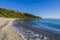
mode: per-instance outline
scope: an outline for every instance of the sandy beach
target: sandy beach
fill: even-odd
[[[20,36],[15,29],[11,27],[12,21],[16,19],[8,18],[0,18],[0,40],[21,40]]]

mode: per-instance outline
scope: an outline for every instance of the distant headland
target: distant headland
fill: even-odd
[[[0,17],[9,18],[15,18],[26,19],[41,19],[41,17],[40,16],[36,16],[28,13],[22,12],[17,11],[4,8],[0,8]]]

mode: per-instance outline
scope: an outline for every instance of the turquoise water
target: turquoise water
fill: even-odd
[[[43,19],[39,20],[31,20],[27,21],[30,23],[34,23],[38,25],[41,25],[52,28],[51,31],[53,29],[60,30],[60,19]],[[39,27],[41,26],[36,26]]]
[[[39,20],[32,20],[20,21],[15,21],[13,24],[13,26],[18,26],[15,28],[19,29],[18,31],[20,31],[20,28],[21,27],[25,28],[29,30],[31,30],[37,33],[41,33],[45,35],[46,36],[50,36],[54,38],[54,36],[56,40],[58,40],[56,39],[60,40],[60,19],[43,19]]]
[[[51,30],[57,33],[60,33],[60,19],[43,19],[39,20],[30,20],[17,22],[16,25],[18,22],[18,26],[28,27],[32,29],[31,27],[36,28],[42,29],[45,30]]]

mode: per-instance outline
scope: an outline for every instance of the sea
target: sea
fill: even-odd
[[[56,40],[60,40],[60,19],[55,19],[49,18],[51,19],[39,19],[27,20],[17,20],[13,21],[13,25],[18,31],[19,33],[20,30],[23,31],[21,30],[23,27],[24,31],[26,30],[29,30],[37,34],[40,34],[45,36],[48,37],[53,38],[50,40],[54,40],[52,39]]]

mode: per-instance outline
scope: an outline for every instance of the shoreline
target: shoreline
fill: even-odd
[[[0,21],[2,21],[1,23],[3,24],[2,22],[5,22],[5,20],[9,21],[7,24],[7,25],[4,24],[4,26],[1,26],[2,28],[0,28],[0,40],[22,40],[19,34],[17,33],[17,31],[13,28],[12,27],[11,25],[13,20],[16,20],[16,19],[11,19],[11,18],[0,18],[0,19],[2,19],[2,20],[0,20]],[[3,21],[2,21],[3,20]]]
[[[49,30],[43,30],[38,28],[31,27],[31,25],[29,23],[25,23],[21,21],[16,20],[16,22],[13,23],[15,23],[18,22],[18,23],[13,26],[16,26],[16,28],[18,31],[24,35],[24,34],[27,34],[23,32],[27,32],[28,34],[29,32],[32,33],[33,32],[37,34],[43,35],[44,37],[47,37],[50,38],[52,40],[53,39],[57,40],[58,39],[59,40],[60,39],[60,36],[58,36],[58,35],[52,32],[49,32]],[[19,26],[18,24],[20,24]],[[30,32],[31,30],[32,32]],[[23,27],[21,28],[21,27]],[[33,28],[31,29],[31,28]],[[20,22],[20,23],[19,22]],[[30,26],[29,26],[30,25]],[[23,29],[22,28],[23,28]],[[28,32],[27,32],[28,31]]]
[[[47,33],[47,35],[43,35],[46,34],[46,32],[49,32],[44,30],[40,30],[40,29],[34,28],[32,27],[30,29],[27,27],[27,25],[29,26],[29,24],[25,23],[23,24],[23,22],[22,21],[20,21],[20,24],[19,24],[20,26],[16,26],[16,28],[15,27],[14,28],[12,24],[15,24],[13,23],[15,20],[16,22],[19,21],[16,19],[15,18],[13,19],[13,18],[0,18],[0,20],[1,22],[0,23],[5,24],[0,27],[0,40],[26,40],[26,38],[28,39],[28,36],[27,35],[29,34],[30,36],[32,36],[33,39],[35,37],[37,36],[37,37],[43,36],[41,38],[43,37],[47,39],[52,39],[52,38],[49,37],[49,36],[46,36],[48,35],[51,34],[51,33]],[[53,37],[53,35],[50,35],[51,37]],[[26,26],[27,27],[26,29],[24,28]],[[39,34],[38,31],[41,31]],[[36,33],[34,31],[37,31]],[[4,23],[6,21],[6,23]],[[41,32],[43,32],[42,34]],[[27,37],[25,37],[26,35]],[[55,37],[53,39],[55,39]],[[21,25],[23,25],[21,26]],[[24,25],[26,25],[24,26]],[[43,34],[43,33],[45,33]],[[6,21],[7,20],[7,21]],[[17,21],[16,20],[17,20]],[[31,25],[30,25],[31,26]],[[18,29],[17,28],[18,28]],[[32,28],[32,29],[31,29]],[[31,30],[30,29],[31,29]],[[33,30],[34,29],[34,30]],[[37,29],[37,30],[36,29]],[[53,34],[53,33],[52,33]],[[33,35],[33,36],[32,35]],[[39,38],[40,39],[40,38]],[[30,39],[29,39],[30,40]],[[56,40],[57,40],[57,39]],[[59,40],[59,39],[58,40]]]

